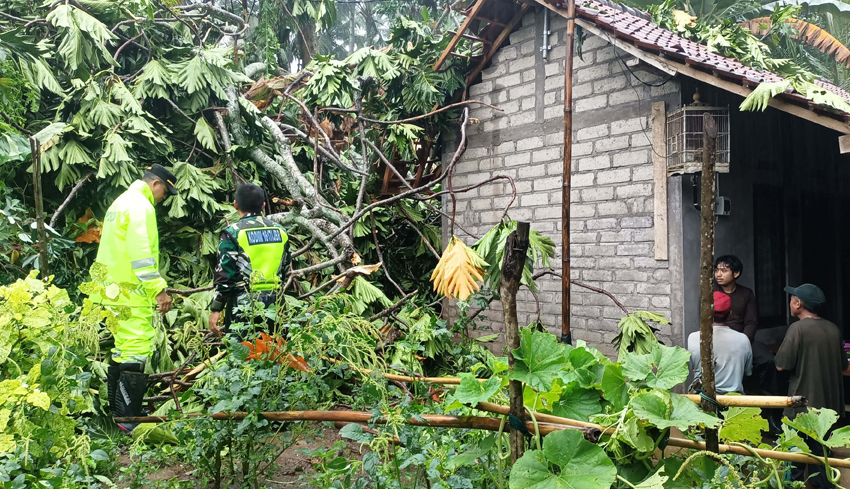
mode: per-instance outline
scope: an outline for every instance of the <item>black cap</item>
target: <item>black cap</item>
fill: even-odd
[[[171,172],[161,165],[157,164],[154,164],[146,169],[147,171],[160,179],[165,184],[168,191],[171,195],[175,195],[178,193],[175,186],[176,178]]]
[[[818,307],[826,302],[826,298],[824,293],[818,286],[811,284],[804,284],[795,288],[793,287],[785,287],[784,291],[793,296],[795,296],[808,306],[813,307]]]

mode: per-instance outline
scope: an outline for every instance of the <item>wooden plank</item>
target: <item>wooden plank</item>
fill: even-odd
[[[843,154],[850,153],[850,135],[844,135],[839,137],[839,145],[840,153]]]
[[[485,44],[488,45],[492,44],[491,40],[483,39],[482,38],[469,34],[461,33],[461,37],[476,42],[480,42]],[[450,30],[449,32],[455,35],[457,35],[457,31]]]
[[[652,145],[653,151],[652,158],[653,162],[654,188],[654,227],[655,239],[654,248],[656,260],[668,260],[668,227],[667,182],[666,141],[666,113],[665,102],[653,102],[651,114]]]
[[[439,70],[442,65],[456,46],[462,37],[462,35],[469,27],[475,19],[477,14],[483,7],[487,0],[479,0],[472,8],[452,39],[434,66],[435,71]]]
[[[470,84],[484,68],[491,58],[496,53],[518,23],[529,9],[529,4],[522,4],[508,24],[497,37],[484,57],[476,67],[466,78],[466,85],[468,89]]]

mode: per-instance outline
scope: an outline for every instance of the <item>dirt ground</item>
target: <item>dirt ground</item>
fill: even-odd
[[[302,450],[314,450],[321,447],[330,448],[337,441],[342,440],[337,429],[322,428],[322,434],[309,441],[301,440],[283,452],[276,461],[278,469],[272,477],[263,481],[264,486],[268,488],[293,489],[306,489],[315,487],[308,484],[304,476],[314,473],[311,457],[304,454]],[[198,479],[193,473],[194,468],[190,465],[180,464],[172,464],[158,467],[144,475],[144,480],[139,480],[141,487],[170,489],[199,488],[203,487]],[[130,488],[133,475],[129,473],[132,463],[128,449],[123,449],[119,459],[119,469],[123,475],[118,476],[118,487],[123,489]],[[354,454],[358,453],[359,445],[348,441],[346,450]]]

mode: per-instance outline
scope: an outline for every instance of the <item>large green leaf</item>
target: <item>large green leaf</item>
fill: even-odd
[[[829,439],[826,441],[826,445],[832,448],[845,447],[850,447],[850,426],[846,426],[836,430],[831,434]]]
[[[561,398],[558,402],[554,404],[552,411],[554,415],[578,420],[587,421],[589,416],[602,413],[602,409],[598,390],[594,389],[588,389],[580,387],[578,382],[572,382],[563,387],[561,394]]]
[[[835,411],[828,409],[821,409],[811,408],[808,412],[799,414],[792,420],[785,418],[782,422],[818,441],[824,442],[828,432],[838,419],[838,415]]]
[[[216,152],[215,139],[215,134],[213,129],[207,122],[203,116],[200,116],[197,121],[194,130],[195,135],[203,147],[211,151]]]
[[[624,375],[622,366],[619,364],[611,364],[606,366],[603,375],[601,387],[604,398],[613,404],[616,411],[621,409],[629,402],[629,388]]]
[[[719,419],[701,411],[694,402],[683,396],[676,394],[669,394],[656,391],[656,392],[640,394],[632,399],[631,404],[635,415],[661,429],[675,427],[683,431],[691,427],[701,425],[711,428],[716,428],[721,424]],[[666,396],[670,396],[669,401]]]
[[[565,365],[565,350],[564,345],[559,343],[555,336],[546,332],[533,331],[529,328],[521,328],[520,333],[520,348],[512,351],[515,361],[514,369],[511,373],[511,379],[519,380],[528,384],[533,388],[539,391],[547,391],[551,389],[554,380]]]
[[[724,441],[745,442],[749,442],[756,446],[761,443],[762,437],[761,432],[768,430],[768,424],[767,420],[761,417],[761,409],[753,407],[730,407],[724,414],[724,419],[722,427],[719,433],[720,439]]]
[[[460,373],[461,382],[457,389],[453,393],[455,399],[462,403],[473,407],[479,403],[488,401],[501,388],[501,381],[498,377],[494,377],[482,382],[478,381],[471,373]]]
[[[511,469],[509,488],[514,489],[609,489],[615,481],[617,473],[616,468],[603,449],[585,440],[581,432],[574,430],[566,430],[553,433],[544,438],[543,449],[527,451]]]
[[[645,380],[648,387],[664,390],[668,390],[686,380],[689,373],[687,363],[690,357],[690,352],[679,347],[668,347],[661,345],[656,345],[652,352],[644,355],[629,353],[625,355],[624,363],[624,374],[633,381]]]

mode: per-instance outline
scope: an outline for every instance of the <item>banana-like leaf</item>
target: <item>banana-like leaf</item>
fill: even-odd
[[[794,18],[789,18],[785,22],[792,25],[798,33],[792,37],[808,45],[812,46],[829,55],[834,57],[835,61],[843,64],[847,67],[850,67],[850,51],[847,47],[831,34],[822,28],[806,21]],[[754,35],[759,36],[766,34],[771,30],[773,20],[769,17],[760,17],[748,20],[739,25],[751,31]]]

